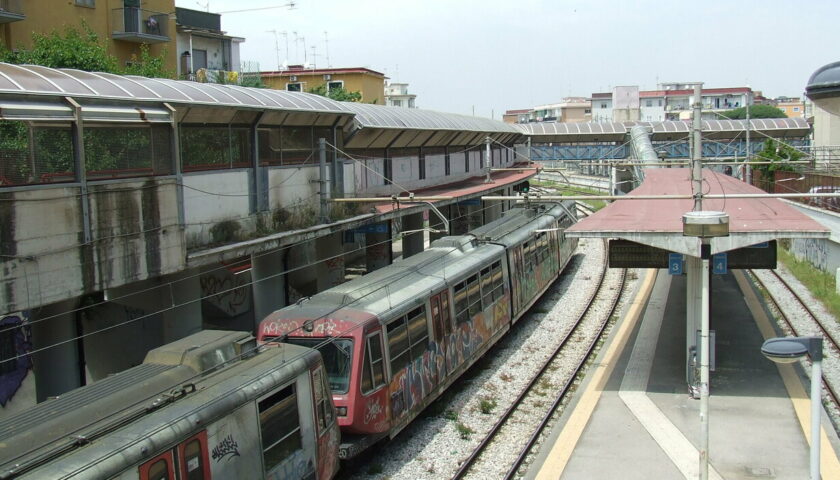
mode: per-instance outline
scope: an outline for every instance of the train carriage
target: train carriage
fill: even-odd
[[[571,212],[568,207],[529,207],[512,209],[502,218],[467,235],[440,238],[423,252],[274,312],[261,322],[257,338],[262,342],[283,341],[320,349],[324,357],[342,432],[341,458],[351,458],[385,436],[393,437],[400,431],[508,331],[515,317],[519,317],[550,284],[574,250],[561,245],[562,231]],[[521,250],[523,260],[537,254],[533,270],[518,269],[519,274],[530,271],[538,280],[532,285],[510,281],[516,252]],[[532,252],[528,243],[536,239],[540,241]]]
[[[14,418],[0,423],[0,478],[65,478],[165,480],[250,479],[329,479],[335,475],[340,435],[321,357],[316,351],[295,345],[256,346],[255,339],[247,333],[206,330],[154,350],[148,354],[143,364],[40,404]]]

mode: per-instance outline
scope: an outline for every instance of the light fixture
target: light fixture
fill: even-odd
[[[724,237],[729,235],[729,216],[725,212],[715,211],[694,211],[683,214],[683,235],[695,237]]]
[[[761,348],[761,353],[774,362],[782,364],[793,363],[803,358],[806,354],[811,357],[812,365],[810,394],[811,422],[811,436],[809,470],[811,480],[820,480],[820,422],[822,405],[820,400],[822,384],[821,366],[823,353],[823,337],[812,336],[814,337],[792,337],[774,338],[766,340]]]

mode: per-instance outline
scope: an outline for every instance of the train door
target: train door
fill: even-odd
[[[449,295],[448,290],[444,290],[430,297],[430,304],[432,316],[433,341],[434,367],[435,384],[439,384],[443,379],[446,374],[446,353],[448,346],[450,333],[452,332],[452,327],[449,302]]]
[[[140,480],[207,480],[211,479],[207,447],[207,431],[202,431],[179,444],[174,448],[148,461],[140,466],[139,471]]]
[[[337,470],[339,439],[339,433],[336,418],[336,414],[327,383],[327,377],[323,365],[319,365],[316,369],[312,370],[312,389],[314,397],[314,412],[318,438],[317,442],[318,448],[316,461],[318,466],[318,479],[324,480],[332,478]]]

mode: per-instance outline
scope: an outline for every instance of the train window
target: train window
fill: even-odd
[[[442,322],[445,327],[446,333],[451,331],[449,302],[448,293],[449,292],[445,291],[440,294],[441,306],[442,318]]]
[[[430,298],[430,303],[432,311],[432,317],[434,332],[434,337],[437,342],[442,342],[444,335],[445,329],[443,321],[443,313],[441,307],[441,296],[445,295],[445,293],[441,293]]]
[[[268,473],[296,453],[302,449],[302,443],[296,392],[293,384],[271,395],[258,403],[261,436],[263,452],[263,460],[265,472]]]
[[[408,314],[408,325],[409,337],[411,345],[411,359],[417,359],[424,353],[427,348],[428,338],[428,326],[424,307],[418,307]]]
[[[139,469],[139,474],[140,480],[174,480],[173,456],[171,451],[169,451],[156,457],[141,465]]]
[[[468,287],[467,285],[469,308],[469,315],[471,319],[481,311],[481,301],[478,275],[473,275],[468,280]]]
[[[502,268],[501,263],[497,261],[493,264],[491,273],[492,277],[493,295],[492,294],[493,301],[497,300],[503,296],[504,292],[504,286]]]
[[[332,404],[329,400],[329,390],[327,389],[323,366],[320,366],[312,372],[312,380],[314,389],[315,405],[318,426],[320,434],[326,433],[328,427],[332,425],[335,417]]]
[[[315,338],[289,337],[286,341],[293,344],[304,346],[310,348],[317,348],[322,355],[328,376],[329,385],[332,392],[340,394],[347,393],[349,389],[350,377],[350,370],[352,362],[352,358],[353,344],[352,340],[344,338],[334,338],[330,341],[326,343],[324,338]]]
[[[454,287],[455,313],[456,322],[460,323],[467,322],[469,319],[467,291],[467,281],[463,281]]]
[[[186,480],[202,480],[209,479],[210,474],[209,469],[209,460],[207,454],[207,438],[206,431],[202,431],[201,433],[187,440],[178,446],[178,453],[180,476],[179,478]]]
[[[491,267],[486,267],[481,270],[481,285],[482,305],[484,309],[491,305],[493,301],[492,294],[493,289],[492,286],[492,282]]]
[[[408,331],[405,322],[405,317],[401,316],[387,325],[389,352],[392,374],[401,370],[409,363],[409,344]]]
[[[384,385],[385,381],[384,364],[381,345],[381,334],[378,332],[367,337],[366,350],[364,357],[365,361],[363,366],[362,379],[362,393],[366,394]]]

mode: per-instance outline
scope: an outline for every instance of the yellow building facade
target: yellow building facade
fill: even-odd
[[[779,101],[776,105],[776,107],[783,111],[787,117],[792,118],[805,118],[805,106],[804,102],[800,100],[791,99],[786,101]]]
[[[306,69],[301,66],[290,66],[289,70],[260,73],[263,83],[268,87],[274,89],[306,92],[312,89],[326,84],[329,88],[341,87],[350,92],[361,92],[361,102],[381,105],[385,105],[385,74],[365,68],[344,68]]]
[[[168,70],[175,71],[177,66],[177,57],[174,0],[6,0],[8,14],[0,14],[0,39],[5,47],[11,49],[27,49],[32,46],[32,32],[46,34],[55,31],[63,34],[65,27],[72,26],[81,32],[83,23],[87,24],[106,46],[108,52],[118,59],[121,67],[134,58],[139,58],[141,44],[147,44],[151,55],[157,56],[165,52],[165,65]]]

